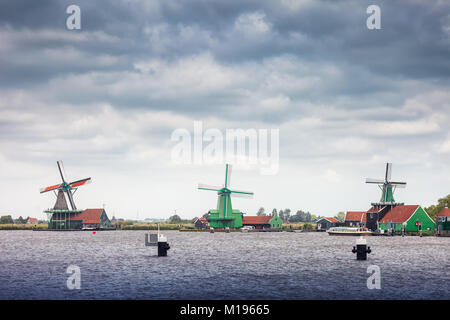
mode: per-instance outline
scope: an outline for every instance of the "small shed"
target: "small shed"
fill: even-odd
[[[320,219],[315,223],[317,224],[316,229],[319,230],[326,230],[332,227],[336,227],[339,222],[340,224],[340,221],[333,217],[325,217]]]
[[[37,218],[30,218],[32,217],[28,218],[27,222],[25,223],[30,224],[36,225],[37,223]]]
[[[436,223],[436,230],[438,234],[438,235],[445,236],[450,236],[450,209],[446,207],[445,207],[437,214]]]
[[[396,232],[402,232],[402,228],[405,227],[405,232],[418,232],[421,230],[435,230],[435,224],[434,222],[420,205],[398,205],[393,207],[387,213],[379,222],[379,229],[387,231],[389,230],[393,230]]]
[[[366,223],[366,212],[364,211],[347,211],[345,217],[344,221],[344,225],[350,227],[364,227]]]
[[[194,218],[193,224],[196,229],[206,229],[210,226],[209,225],[208,221],[204,218]]]

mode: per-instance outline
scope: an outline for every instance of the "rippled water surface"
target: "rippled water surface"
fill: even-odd
[[[450,299],[450,238],[424,237],[368,237],[368,243],[373,249],[367,261],[358,261],[351,251],[356,238],[329,236],[325,233],[203,233],[168,231],[162,233],[167,236],[171,247],[167,257],[156,257],[156,248],[144,246],[144,231],[66,232],[0,231],[0,299],[369,299]],[[78,265],[81,271],[81,290],[68,290],[66,284],[67,277],[66,270],[69,265]],[[379,265],[381,272],[381,290],[368,290],[366,283],[368,276],[367,269],[368,265]]]

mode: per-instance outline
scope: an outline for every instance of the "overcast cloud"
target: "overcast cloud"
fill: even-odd
[[[78,207],[87,208],[106,206],[108,214],[126,218],[167,217],[176,210],[184,219],[201,215],[216,206],[216,195],[196,190],[196,183],[221,184],[224,178],[224,165],[176,165],[171,160],[171,132],[180,127],[193,132],[193,121],[202,121],[205,129],[280,129],[280,169],[277,175],[262,176],[258,167],[234,167],[233,187],[256,192],[254,200],[240,199],[233,201],[233,206],[254,215],[259,207],[310,211],[317,215],[334,215],[340,211],[366,209],[381,196],[377,187],[364,184],[364,177],[382,178],[385,162],[394,162],[393,179],[407,181],[408,187],[397,192],[397,201],[427,206],[449,193],[450,177],[450,2],[425,0],[383,1],[286,0],[276,1],[133,0],[111,1],[15,1],[0,1],[0,214],[44,217],[43,210],[54,205],[52,194],[39,195],[38,188],[60,182],[55,161],[63,159],[68,176],[74,179],[91,176],[94,183],[79,190],[75,196]],[[72,3],[81,7],[82,30],[66,30],[66,9]],[[366,9],[371,3],[381,7],[381,30],[368,30]]]

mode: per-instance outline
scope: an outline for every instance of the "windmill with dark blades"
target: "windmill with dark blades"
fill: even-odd
[[[382,195],[379,203],[372,203],[372,205],[403,205],[403,203],[396,203],[393,196],[396,188],[406,188],[406,182],[399,182],[391,181],[392,169],[392,163],[387,163],[386,166],[385,176],[384,179],[375,179],[367,178],[365,183],[372,184],[377,184],[380,188],[382,192]]]
[[[391,181],[392,169],[392,163],[386,163],[386,167],[384,179],[375,179],[367,178],[365,183],[372,184],[377,184],[381,190],[382,193],[380,201],[375,203],[371,203],[372,207],[366,214],[366,227],[371,230],[378,230],[378,223],[392,208],[396,206],[401,206],[405,203],[399,203],[395,201],[394,197],[394,193],[397,188],[406,188],[406,182]]]
[[[52,191],[56,194],[56,202],[53,208],[45,211],[48,215],[49,219],[49,226],[53,227],[53,220],[58,220],[60,228],[68,228],[67,221],[67,217],[70,224],[70,215],[82,212],[82,210],[77,210],[73,196],[79,187],[89,183],[91,183],[91,178],[86,178],[70,182],[69,183],[65,172],[63,163],[61,160],[57,162],[58,169],[62,180],[62,183],[40,189],[40,194]]]

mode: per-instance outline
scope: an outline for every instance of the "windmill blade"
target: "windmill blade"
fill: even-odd
[[[230,194],[232,197],[239,198],[253,199],[253,194],[241,193],[232,193]]]
[[[213,186],[205,184],[199,183],[198,185],[198,189],[203,190],[219,191],[224,187]]]
[[[390,181],[392,172],[392,163],[387,163],[386,166],[385,181],[388,182]]]
[[[231,190],[229,191],[233,194],[239,194],[250,195],[254,195],[254,193],[253,192],[238,190]]]
[[[57,184],[57,185],[50,186],[45,188],[41,188],[40,191],[40,193],[44,193],[49,191],[56,190],[61,186],[61,184]]]
[[[57,162],[58,168],[62,179],[64,183],[65,182],[67,181],[64,168],[63,162],[64,161],[60,160],[58,161]]]
[[[224,205],[224,210],[223,217],[225,218],[227,215],[227,199],[228,195],[226,194],[225,193],[223,197]]]
[[[384,181],[379,179],[366,178],[366,183],[379,184],[384,184]]]
[[[71,191],[69,190],[65,190],[64,193],[65,198],[70,210],[76,210],[76,208]]]
[[[406,182],[391,182],[390,185],[395,186],[397,188],[405,188],[406,186]]]
[[[230,186],[231,176],[232,169],[232,165],[226,164],[226,171],[225,184],[225,188],[228,188]]]
[[[90,177],[88,178],[87,178],[79,180],[72,182],[69,184],[71,188],[76,188],[80,186],[82,186],[86,184],[88,184],[92,182]]]

